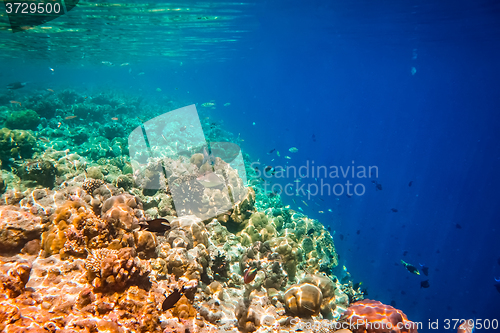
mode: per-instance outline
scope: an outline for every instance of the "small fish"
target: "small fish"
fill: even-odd
[[[408,251],[404,251],[403,254],[403,256],[406,256],[408,253]]]
[[[361,230],[357,230],[356,233],[358,236],[361,232]]]
[[[231,105],[231,103],[226,103],[222,106],[226,107]]]
[[[301,201],[305,204],[304,205],[308,206],[308,204],[303,200]]]
[[[181,133],[182,132],[186,130],[187,126],[184,126],[180,128]]]
[[[136,75],[140,76],[146,74],[143,72],[141,72]]]
[[[245,285],[250,283],[255,279],[258,269],[256,268],[248,268],[244,271],[244,275],[243,277]]]
[[[269,155],[273,153],[276,149],[273,149],[269,151],[268,154]]]
[[[342,234],[340,234],[339,237],[342,242],[344,239],[344,235]]]
[[[113,66],[113,63],[112,63],[108,61],[102,61],[101,63],[108,66]]]
[[[225,184],[224,180],[219,176],[212,172],[210,172],[200,176],[197,178],[198,182],[202,184],[204,187],[209,188],[221,186]]]
[[[395,213],[399,212],[397,211],[399,210],[395,208],[391,208],[391,211]]]
[[[285,159],[291,159],[291,157],[287,156],[285,156]]]
[[[68,120],[69,120],[77,118],[77,116],[73,115],[72,116],[68,116],[63,119]]]
[[[170,224],[168,220],[163,218],[157,218],[152,220],[148,220],[142,223],[140,223],[141,230],[148,230],[152,232],[164,233],[165,232],[171,229]]]
[[[320,211],[317,213],[323,214],[324,212],[325,211]]]
[[[124,63],[120,64],[121,68],[123,66],[127,66],[131,64],[128,63]]]
[[[410,264],[405,262],[406,261],[401,260],[401,262],[409,272],[413,274],[420,275],[420,273],[416,267]]]
[[[22,106],[21,102],[13,100],[11,100],[10,103],[13,104],[19,104],[17,105]]]
[[[56,92],[54,90],[49,88],[49,89],[46,90],[53,93]]]
[[[161,92],[162,91],[161,88],[156,88],[157,93],[158,92]]]
[[[280,157],[280,154],[278,150],[277,152],[277,156]]]
[[[293,153],[299,152],[297,151],[299,150],[295,147],[293,147],[288,150]]]
[[[328,209],[328,212],[332,212],[332,209]]]
[[[359,289],[362,284],[363,284],[362,282],[358,282],[358,283],[353,284],[353,289],[355,290]]]
[[[428,288],[430,287],[429,280],[424,280],[426,281],[421,281],[420,285],[422,289],[423,288]]]
[[[173,289],[175,290],[163,301],[162,306],[162,310],[165,311],[166,311],[174,307],[175,305],[179,300],[182,296],[184,291],[184,288],[181,288],[181,290],[177,289]]]
[[[120,120],[118,119],[120,118],[114,117],[112,118],[111,119],[111,120],[116,121]]]
[[[461,225],[457,223],[455,226],[457,229],[462,229],[462,226]]]
[[[425,276],[428,276],[429,267],[428,267],[424,265],[420,264],[421,268],[422,271]]]
[[[410,188],[412,186],[413,182],[414,181],[410,181],[408,185]]]
[[[202,107],[210,107],[215,106],[215,103],[209,102],[201,104]]]
[[[38,137],[38,141],[39,140],[46,143],[50,142],[49,139],[48,139],[44,137]]]
[[[7,89],[12,90],[14,90],[22,88],[26,86],[26,82],[22,83],[23,82],[13,82],[15,83],[11,83],[7,85]]]

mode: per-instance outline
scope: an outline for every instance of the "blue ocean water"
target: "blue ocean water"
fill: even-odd
[[[145,46],[131,54],[120,52],[120,40],[106,38],[100,26],[90,27],[88,34],[102,39],[102,47],[117,49],[106,57],[92,49],[86,50],[85,41],[79,41],[82,54],[67,61],[45,49],[47,56],[38,59],[17,43],[19,58],[5,58],[0,66],[2,86],[13,81],[31,81],[33,86],[93,91],[107,87],[142,95],[148,100],[157,101],[156,87],[181,103],[202,103],[213,100],[230,106],[209,111],[210,116],[244,139],[240,144],[245,152],[258,159],[260,168],[313,165],[331,167],[373,166],[378,172],[366,177],[318,177],[331,186],[349,181],[365,192],[361,195],[334,194],[290,196],[282,193],[284,202],[331,227],[340,260],[339,271],[344,264],[354,280],[363,282],[369,298],[396,305],[413,321],[424,323],[420,332],[432,332],[428,322],[439,322],[439,331],[446,331],[446,321],[456,319],[499,319],[499,294],[493,278],[500,277],[499,217],[500,187],[499,83],[500,71],[500,5],[494,1],[363,1],[338,2],[260,1],[245,6],[240,18],[224,29],[245,31],[224,49],[214,42],[202,49],[171,57],[151,54]],[[177,42],[169,41],[168,48],[183,50],[186,36],[199,34],[201,38],[232,37],[219,31],[179,31]],[[400,261],[430,268],[427,276],[409,274]],[[147,33],[157,46],[164,42],[153,26]],[[130,67],[104,67],[101,62],[130,63]],[[272,178],[273,183],[297,185],[293,180]],[[317,179],[303,177],[302,184],[318,184]],[[23,44],[20,33],[7,39]],[[421,288],[421,281],[429,281],[429,288]],[[123,39],[133,39],[133,28]],[[78,7],[70,13],[78,20]],[[299,149],[296,153],[288,151],[292,147]]]

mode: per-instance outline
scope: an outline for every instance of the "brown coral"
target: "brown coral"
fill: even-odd
[[[305,283],[297,285],[293,286],[286,291],[285,296],[285,304],[288,311],[295,315],[302,317],[308,317],[312,315],[318,315],[323,298],[321,290],[317,287],[311,284]]]
[[[91,195],[92,195],[94,191],[102,185],[105,183],[101,180],[99,179],[95,179],[89,178],[83,182],[82,187],[85,192]]]
[[[150,269],[148,262],[140,259],[135,256],[135,250],[132,248],[123,248],[119,250],[101,249],[92,250],[85,262],[85,266],[88,272],[88,278],[93,286],[98,290],[122,290],[126,287],[133,284],[142,286],[148,288],[149,284],[148,276]]]

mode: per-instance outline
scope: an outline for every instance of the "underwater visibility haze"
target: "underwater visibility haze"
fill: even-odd
[[[500,324],[500,210],[500,115],[500,4],[495,1],[294,1],[6,1],[0,4],[0,325],[1,332],[418,332],[496,332]],[[27,13],[47,9],[63,8],[60,14]]]

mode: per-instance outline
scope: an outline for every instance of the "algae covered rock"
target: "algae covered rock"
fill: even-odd
[[[33,153],[33,148],[35,147],[36,143],[35,137],[28,131],[22,130],[11,130],[7,128],[2,128],[0,131],[0,158],[2,162],[6,162],[13,157],[13,159],[30,158]]]
[[[24,180],[29,180],[43,186],[51,187],[55,184],[56,169],[54,165],[51,161],[45,160],[39,160],[35,161],[29,161],[18,168],[17,172],[20,178]]]
[[[34,239],[39,238],[42,232],[43,228],[40,217],[35,216],[29,212],[21,208],[14,206],[2,206],[0,209],[0,253],[6,253],[18,250],[24,246],[28,242]]]
[[[27,110],[13,112],[9,115],[5,123],[5,126],[11,129],[34,130],[36,129],[40,122],[40,117],[36,111],[29,109],[25,109]]]

